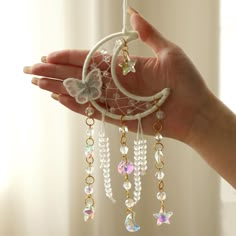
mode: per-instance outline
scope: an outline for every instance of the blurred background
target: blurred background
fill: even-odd
[[[104,36],[122,30],[122,0],[14,0],[1,2],[0,11],[0,64],[1,76],[0,105],[1,109],[0,124],[0,236],[111,236],[130,235],[123,227],[124,216],[123,197],[119,194],[123,180],[115,173],[119,155],[116,149],[112,150],[112,166],[113,170],[112,175],[114,194],[118,201],[115,205],[106,199],[103,189],[102,174],[96,171],[96,199],[97,207],[96,220],[84,224],[82,212],[84,205],[84,175],[85,177],[83,154],[86,128],[82,117],[63,107],[52,99],[49,93],[31,85],[31,77],[23,74],[23,67],[40,61],[41,56],[46,55],[52,51],[70,48],[89,49]],[[165,139],[167,161],[166,170],[166,190],[168,194],[168,209],[174,212],[170,226],[157,227],[151,213],[159,206],[156,197],[152,167],[143,181],[143,197],[137,208],[137,219],[142,228],[136,235],[214,236],[236,236],[235,214],[236,210],[236,191],[224,181],[191,149],[178,141]],[[129,4],[143,14],[163,35],[183,48],[195,64],[213,92],[221,98],[226,105],[236,112],[235,78],[236,32],[236,2],[228,0],[145,0],[130,0]],[[112,145],[116,146],[119,136],[117,128],[108,125],[107,130],[113,136]],[[141,44],[136,49],[136,53],[142,55],[152,55],[151,51]],[[150,148],[149,156],[153,155]]]

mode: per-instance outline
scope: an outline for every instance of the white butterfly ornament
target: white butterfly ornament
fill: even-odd
[[[98,99],[101,95],[102,82],[102,78],[100,69],[96,68],[95,68],[88,73],[84,81],[74,78],[69,78],[64,81],[63,84],[65,87],[70,96],[74,97],[77,103],[82,104],[84,104],[90,101]]]

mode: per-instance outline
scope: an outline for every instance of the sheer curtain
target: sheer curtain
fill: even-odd
[[[0,236],[64,236],[91,235],[95,236],[122,235],[130,235],[124,230],[123,223],[125,214],[123,206],[123,196],[119,194],[122,181],[116,173],[116,165],[120,153],[113,149],[113,175],[114,193],[118,202],[114,205],[107,200],[103,193],[102,173],[96,173],[96,194],[97,210],[95,222],[84,223],[82,213],[84,201],[84,171],[83,150],[85,135],[84,118],[68,110],[50,98],[48,93],[32,86],[29,78],[22,73],[22,66],[39,61],[41,56],[55,50],[66,48],[89,48],[98,40],[108,34],[121,30],[121,0],[91,0],[87,1],[77,0],[23,0],[17,1],[4,3],[1,9],[1,70],[2,74],[1,105],[1,124],[0,187]],[[150,170],[143,184],[143,198],[137,210],[137,220],[143,229],[135,235],[184,235],[199,236],[220,235],[219,200],[219,179],[216,173],[190,148],[176,141],[166,139],[167,172],[166,187],[168,198],[168,209],[173,210],[174,214],[171,225],[158,228],[152,214],[159,206],[155,196],[154,171]],[[146,1],[130,0],[130,4],[134,6],[166,36],[181,46],[193,60],[203,75],[211,89],[217,93],[218,77],[218,1],[195,0],[164,1],[150,0]],[[117,128],[108,125],[108,132],[113,135],[112,146],[116,147],[118,136]],[[138,45],[136,52],[143,55],[153,55],[145,46]],[[154,154],[150,151],[150,158]]]

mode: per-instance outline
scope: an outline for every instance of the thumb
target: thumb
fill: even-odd
[[[163,37],[157,30],[140,15],[137,11],[130,7],[128,9],[129,16],[130,14],[130,19],[131,25],[135,31],[136,30],[139,33],[140,39],[152,48],[157,55],[159,53],[161,49],[168,48],[166,47],[170,46],[170,42]]]

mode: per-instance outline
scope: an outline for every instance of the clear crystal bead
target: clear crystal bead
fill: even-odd
[[[87,107],[85,110],[85,114],[88,116],[92,116],[94,113],[94,108],[92,107]]]
[[[134,176],[134,181],[140,181],[141,179],[141,177],[139,176]]]
[[[164,201],[166,198],[166,193],[164,192],[158,192],[157,195],[157,199],[161,201]]]
[[[108,51],[104,48],[103,47],[100,51],[100,53],[104,55],[108,53]]]
[[[154,138],[157,139],[155,140],[159,142],[162,141],[163,137],[160,133],[159,133],[157,133]]]
[[[108,188],[105,189],[105,190],[107,194],[112,193],[112,188],[110,187]]]
[[[113,194],[110,192],[108,193],[106,193],[106,195],[108,198],[112,198]]]
[[[155,158],[158,163],[162,161],[161,160],[164,156],[162,151],[161,150],[157,150],[155,154]]]
[[[134,191],[134,196],[136,197],[140,197],[141,196],[141,192],[139,191]]]
[[[129,148],[128,147],[123,145],[123,146],[120,147],[120,152],[124,155],[126,155],[128,152]]]
[[[140,176],[141,172],[139,171],[135,171],[134,174],[134,176]]]
[[[104,178],[104,183],[110,183],[111,181],[110,177],[106,178]]]
[[[110,163],[106,163],[108,162],[104,163],[104,168],[110,168]]]
[[[140,180],[139,181],[135,181],[135,186],[141,186],[141,184],[142,184]]]
[[[165,113],[164,112],[160,110],[161,111],[157,111],[156,114],[156,116],[158,120],[163,120],[165,117]]]
[[[123,126],[119,128],[119,132],[122,133],[128,133],[128,127],[127,126]]]
[[[103,171],[103,173],[109,174],[110,172],[110,168],[104,168]]]
[[[149,168],[147,166],[141,166],[141,172],[145,171]]]
[[[141,166],[143,166],[147,165],[147,160],[145,159],[140,162]]]
[[[135,203],[136,202],[137,202],[142,198],[139,196],[134,196]]]
[[[125,205],[129,208],[131,208],[135,205],[135,201],[132,199],[130,198],[125,201]]]
[[[104,178],[109,178],[110,176],[110,174],[108,173],[103,173]]]
[[[88,167],[85,169],[87,174],[92,174],[94,171],[94,167],[90,166],[91,167]]]
[[[87,130],[86,133],[88,137],[92,137],[94,134],[94,130],[95,129],[91,128]]]
[[[104,187],[107,189],[111,188],[111,183],[104,183]]]
[[[91,186],[85,186],[84,190],[86,194],[92,194],[94,190],[93,189]]]
[[[137,191],[141,191],[142,189],[141,185],[137,186],[135,186],[135,190]]]
[[[126,190],[130,190],[132,186],[132,185],[129,181],[125,181],[123,184],[123,188]]]
[[[155,175],[158,180],[163,180],[165,175],[163,171],[161,170],[157,172],[156,173]]]

